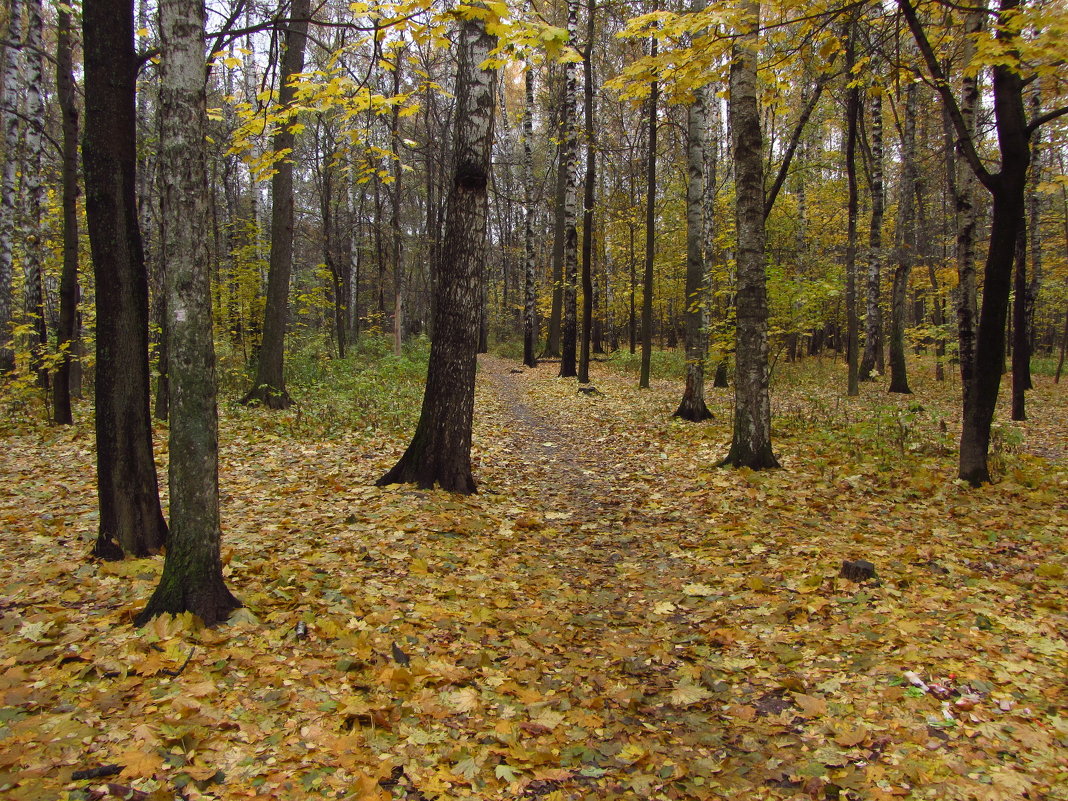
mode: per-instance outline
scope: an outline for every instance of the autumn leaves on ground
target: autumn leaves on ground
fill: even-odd
[[[86,558],[96,532],[91,423],[68,429],[21,425],[4,429],[0,554],[0,794],[10,799],[171,798],[645,799],[1068,799],[1068,748],[1065,536],[1068,531],[1068,399],[1042,375],[1031,398],[1034,422],[1000,426],[994,451],[1001,482],[975,491],[953,481],[958,386],[916,378],[916,396],[895,398],[868,384],[859,399],[843,398],[841,367],[828,361],[779,366],[774,440],[784,470],[760,473],[715,468],[729,438],[730,395],[717,389],[709,400],[716,419],[700,426],[671,420],[681,385],[666,380],[640,392],[633,377],[595,364],[596,394],[582,394],[549,363],[531,371],[496,357],[482,357],[474,443],[479,494],[467,498],[405,486],[373,487],[406,444],[404,426],[333,427],[307,405],[283,413],[224,408],[222,483],[227,582],[246,605],[227,626],[205,631],[188,618],[159,618],[140,631],[129,625],[159,578],[160,558],[100,564]],[[860,584],[838,577],[843,560],[861,558],[876,565],[877,580]],[[72,780],[74,772],[106,767],[94,778]]]

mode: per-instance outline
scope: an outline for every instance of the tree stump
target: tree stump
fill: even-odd
[[[843,561],[839,576],[858,583],[875,578],[876,574],[876,570],[874,564],[865,560],[860,559],[856,560],[847,560]]]

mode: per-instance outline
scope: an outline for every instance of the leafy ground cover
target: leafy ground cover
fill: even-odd
[[[1068,532],[1068,399],[1042,375],[1031,399],[1034,422],[1000,426],[995,446],[1001,482],[974,492],[953,481],[958,387],[914,377],[915,397],[893,398],[869,384],[857,400],[841,397],[841,365],[816,361],[777,367],[775,439],[784,470],[760,473],[716,469],[730,431],[730,392],[709,393],[715,419],[699,426],[670,420],[680,392],[678,381],[659,381],[647,392],[609,365],[592,366],[597,395],[582,395],[548,363],[533,371],[489,356],[480,363],[475,449],[480,493],[466,498],[408,487],[373,487],[405,446],[406,422],[418,412],[408,367],[359,373],[360,398],[330,394],[325,383],[285,414],[224,408],[222,470],[227,581],[246,605],[227,626],[205,631],[189,618],[162,618],[137,631],[129,623],[154,588],[161,559],[98,563],[86,559],[96,528],[92,428],[8,427],[0,462],[0,793],[10,799],[196,798],[621,799],[1068,799],[1068,673],[1065,536]],[[860,584],[838,577],[843,559],[874,562],[879,580]],[[114,774],[74,780],[72,774],[103,765]]]

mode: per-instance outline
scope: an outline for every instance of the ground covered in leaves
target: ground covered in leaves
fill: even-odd
[[[682,388],[673,380],[639,392],[632,377],[594,365],[595,394],[582,394],[549,363],[533,371],[490,356],[481,361],[475,443],[477,496],[372,485],[407,444],[399,430],[319,431],[300,414],[225,410],[222,476],[227,581],[246,606],[226,626],[206,631],[187,618],[162,618],[137,631],[129,623],[155,587],[161,559],[100,563],[86,559],[96,528],[92,427],[5,429],[0,473],[0,794],[9,799],[198,798],[506,799],[1068,799],[1068,630],[1065,540],[1068,529],[1068,393],[1042,376],[1030,400],[1036,421],[997,428],[994,455],[1000,483],[972,491],[953,480],[958,387],[915,379],[916,396],[895,399],[867,384],[858,400],[842,398],[840,365],[811,362],[777,376],[775,442],[784,470],[760,473],[716,469],[730,435],[730,393],[710,390],[714,421],[694,426],[670,419]],[[838,577],[843,560],[860,558],[876,565],[878,581],[860,584]]]

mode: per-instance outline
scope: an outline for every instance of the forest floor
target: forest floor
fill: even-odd
[[[916,396],[895,398],[868,384],[857,399],[842,398],[840,364],[781,365],[775,398],[775,446],[784,469],[758,473],[715,468],[729,441],[731,392],[709,390],[714,420],[696,426],[671,419],[682,387],[669,380],[639,392],[635,379],[594,364],[595,395],[584,395],[549,362],[532,371],[493,356],[480,361],[474,450],[479,493],[465,498],[407,486],[373,487],[406,446],[404,436],[369,431],[283,436],[276,413],[223,410],[221,473],[227,582],[246,605],[225,626],[206,631],[187,616],[160,618],[138,631],[129,622],[151,594],[163,560],[89,561],[96,525],[92,426],[6,428],[0,463],[0,795],[15,800],[133,798],[570,799],[1068,799],[1068,391],[1042,376],[1030,398],[1034,421],[997,427],[994,456],[999,482],[973,491],[953,479],[958,387],[915,378]],[[843,560],[861,558],[875,564],[878,580],[860,584],[838,577]],[[113,775],[72,781],[72,772],[112,765]],[[157,442],[162,477],[167,445]]]

